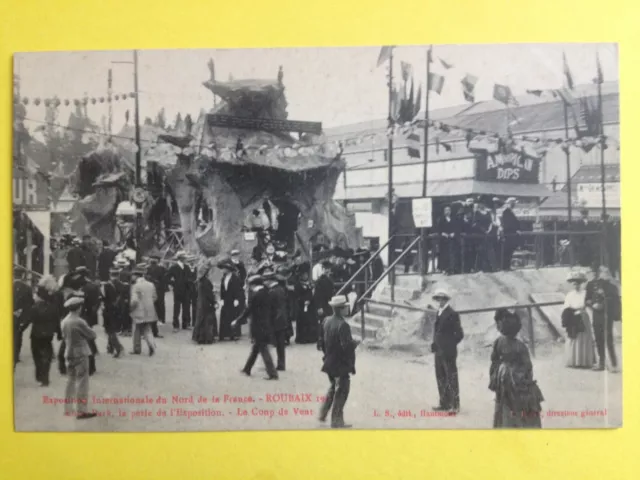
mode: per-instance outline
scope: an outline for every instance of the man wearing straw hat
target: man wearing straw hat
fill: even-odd
[[[145,278],[147,265],[142,264],[138,264],[133,272],[133,278],[131,290],[130,310],[132,320],[134,325],[133,342],[133,351],[130,353],[138,355],[141,354],[141,336],[148,345],[149,357],[154,355],[156,348],[153,338],[151,324],[158,321],[155,308],[155,302],[157,298],[157,294],[154,285]]]
[[[253,342],[250,354],[244,367],[241,371],[246,375],[249,376],[259,353],[261,355],[267,372],[267,376],[264,380],[278,380],[278,374],[269,351],[268,346],[272,333],[272,328],[270,316],[270,298],[269,293],[263,284],[263,278],[259,275],[252,275],[247,280],[250,290],[248,306],[239,317],[231,323],[232,328],[236,328],[240,325],[246,323],[247,317],[251,316],[250,332]]]
[[[65,415],[70,416],[75,414],[77,419],[86,419],[95,417],[97,413],[89,413],[88,408],[89,370],[89,358],[92,353],[89,343],[95,341],[96,334],[79,314],[85,301],[83,292],[75,292],[65,301],[64,306],[69,312],[61,323],[61,331],[65,347],[65,357],[67,365],[67,384],[65,394]],[[74,405],[77,405],[77,412],[74,414]]]
[[[437,289],[432,298],[437,301],[439,305],[436,318],[431,349],[435,356],[435,370],[440,401],[438,406],[433,409],[437,411],[449,411],[453,414],[458,413],[460,408],[459,388],[457,364],[457,346],[462,340],[464,335],[459,315],[449,304],[451,297],[445,289]]]
[[[352,426],[344,422],[344,409],[350,390],[350,375],[355,373],[355,350],[359,343],[352,338],[350,326],[346,322],[345,317],[348,313],[349,305],[346,295],[332,297],[329,303],[334,312],[332,317],[326,319],[323,325],[323,330],[320,342],[320,347],[323,353],[323,364],[322,371],[328,375],[331,384],[319,414],[319,420],[324,423],[331,409],[331,428],[348,428]]]

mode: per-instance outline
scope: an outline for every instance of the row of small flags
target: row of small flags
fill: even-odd
[[[152,143],[145,151],[145,155],[159,156],[168,155],[180,155],[187,156],[198,155],[204,157],[224,160],[243,159],[258,155],[264,156],[273,154],[279,157],[290,158],[301,156],[306,157],[316,155],[321,155],[327,157],[335,156],[340,151],[329,145],[302,145],[297,143],[290,146],[270,146],[266,145],[256,146],[245,146],[239,138],[235,147],[218,147],[214,142],[207,145],[200,145],[196,140],[192,140],[187,146],[183,147],[164,142]],[[124,142],[123,147],[128,151],[136,153],[138,148],[134,142]]]
[[[27,105],[32,104],[36,106],[42,104],[46,107],[58,107],[62,105],[69,106],[72,104],[76,106],[101,103],[110,103],[116,101],[121,101],[133,98],[137,95],[131,91],[131,93],[127,93],[111,95],[104,97],[86,97],[79,99],[61,99],[57,97],[41,99],[38,97],[34,98],[24,97],[19,98],[14,95],[14,104],[20,104]]]
[[[566,103],[572,103],[575,101],[571,93],[575,86],[571,72],[565,55],[563,52],[563,70],[566,80],[566,88],[549,90],[555,97],[559,97]],[[493,99],[507,105],[519,106],[509,86],[495,83],[493,91]],[[475,87],[479,79],[476,75],[466,74],[461,80],[461,84],[465,100],[471,103],[475,103]],[[430,72],[427,81],[427,90],[441,95],[445,81],[445,77],[437,73]],[[377,64],[378,68],[392,57],[394,46],[383,46],[380,52]],[[600,84],[604,83],[604,78],[598,54],[596,52],[596,75],[593,79],[593,83]],[[405,62],[401,62],[403,78],[406,83],[408,72],[412,71],[411,65]],[[455,66],[441,58],[437,58],[445,70],[449,70]],[[527,90],[527,93],[539,96],[547,90]],[[428,62],[433,63],[432,47],[429,47],[428,53]]]

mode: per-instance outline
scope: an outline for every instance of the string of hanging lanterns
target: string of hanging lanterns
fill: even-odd
[[[46,107],[54,106],[54,107],[75,105],[74,106],[88,105],[90,103],[94,105],[99,103],[101,104],[127,100],[135,98],[136,94],[132,92],[130,93],[126,93],[97,97],[90,97],[86,96],[82,98],[76,98],[72,99],[66,98],[62,99],[57,97],[49,98],[30,97],[26,96],[20,98],[14,97],[14,104],[33,105],[38,106],[42,105]]]

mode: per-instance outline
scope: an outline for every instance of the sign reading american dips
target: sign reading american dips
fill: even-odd
[[[489,153],[485,151],[475,152],[476,162],[476,180],[518,183],[539,183],[539,162],[538,160],[518,152],[506,153]]]

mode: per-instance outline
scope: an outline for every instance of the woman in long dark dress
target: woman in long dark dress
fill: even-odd
[[[297,302],[296,335],[295,342],[299,344],[309,344],[316,343],[318,339],[318,322],[316,312],[313,303],[313,288],[309,281],[310,266],[307,264],[300,266],[299,272],[300,278],[296,285],[295,298]]]
[[[199,277],[196,284],[197,288],[197,299],[195,325],[192,335],[192,340],[199,344],[211,344],[215,342],[215,338],[218,332],[217,325],[216,310],[217,304],[212,282],[208,277],[211,267],[211,263],[205,262],[198,270],[197,275]]]
[[[544,399],[536,382],[533,378],[532,362],[526,345],[516,337],[521,328],[521,321],[517,314],[501,309],[496,312],[495,318],[498,330],[502,334],[494,343],[491,356],[490,379],[489,389],[496,393],[493,428],[541,428],[541,403]]]
[[[240,326],[232,328],[230,323],[241,315],[244,310],[245,300],[244,286],[242,282],[235,266],[231,261],[226,260],[219,263],[217,267],[224,271],[220,288],[220,297],[222,301],[219,338],[221,341],[226,339],[237,340],[240,336]]]

